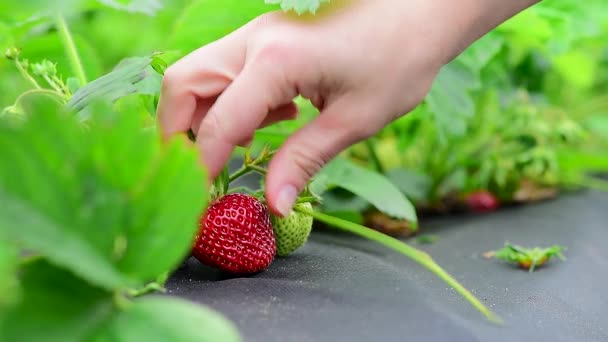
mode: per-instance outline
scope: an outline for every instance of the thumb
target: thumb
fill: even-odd
[[[316,173],[338,154],[355,143],[368,138],[375,134],[380,128],[372,116],[374,112],[363,104],[344,96],[327,106],[318,117],[289,137],[270,162],[266,179],[266,197],[270,210],[279,215],[288,216],[299,194]]]

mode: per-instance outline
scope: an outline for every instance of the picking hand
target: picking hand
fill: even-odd
[[[202,47],[175,63],[166,70],[158,114],[163,133],[168,136],[192,129],[211,177],[215,178],[226,164],[234,148],[248,144],[257,129],[279,121],[292,119],[298,114],[293,99],[298,95],[308,98],[321,111],[319,116],[288,138],[270,163],[266,183],[267,202],[274,213],[287,215],[298,194],[321,167],[346,148],[373,135],[396,118],[411,111],[423,100],[440,68],[475,40],[501,22],[535,2],[531,0],[414,0],[406,1],[384,0],[334,1],[316,16],[299,17],[279,12],[264,14],[224,38]]]

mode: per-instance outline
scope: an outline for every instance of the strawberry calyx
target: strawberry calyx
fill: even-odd
[[[533,272],[536,268],[545,264],[553,257],[558,257],[561,261],[565,260],[563,252],[566,248],[562,246],[556,245],[546,248],[534,247],[536,248],[527,248],[520,246],[511,244],[507,242],[503,248],[494,252],[494,256],[498,259],[518,265],[521,268]]]

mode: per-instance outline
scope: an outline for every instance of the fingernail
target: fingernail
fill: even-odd
[[[293,205],[296,200],[298,193],[295,187],[291,185],[288,185],[283,187],[280,191],[278,195],[277,202],[277,209],[282,216],[288,216],[290,213]]]

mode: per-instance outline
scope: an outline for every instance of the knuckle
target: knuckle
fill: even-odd
[[[314,177],[314,175],[318,172],[331,160],[332,156],[324,152],[302,143],[299,147],[290,152],[292,161],[298,170],[301,170],[302,174],[306,181]]]
[[[290,40],[275,32],[266,32],[262,31],[257,37],[254,44],[256,46],[253,58],[257,63],[271,67],[283,64],[290,64],[297,60],[299,46],[293,42],[293,39]]]
[[[167,68],[164,73],[162,81],[162,86],[163,90],[171,89],[178,85],[180,82],[181,75],[180,74],[176,67],[172,65]]]
[[[203,136],[209,136],[233,145],[237,145],[243,141],[244,137],[237,133],[241,132],[236,127],[232,127],[231,121],[227,119],[222,120],[217,113],[213,109],[208,112],[206,119],[202,121],[199,131],[199,134]]]

